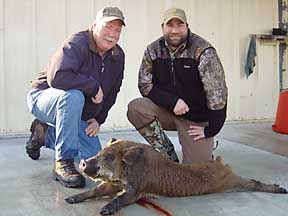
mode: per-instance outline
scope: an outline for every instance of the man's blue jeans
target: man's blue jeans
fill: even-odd
[[[49,124],[47,131],[45,143],[48,148],[55,150],[55,159],[58,160],[62,159],[62,160],[74,158],[81,159],[86,159],[98,153],[101,149],[101,145],[98,137],[90,137],[85,133],[85,129],[89,124],[81,120],[82,112],[85,100],[83,93],[78,90],[70,90],[66,91],[53,88],[49,88],[44,90],[31,90],[27,96],[27,103],[29,111],[38,119]]]

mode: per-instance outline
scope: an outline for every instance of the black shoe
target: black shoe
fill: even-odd
[[[26,152],[29,156],[31,158],[34,160],[37,160],[40,156],[40,148],[45,145],[45,138],[48,125],[41,121],[37,119],[35,119],[32,123],[30,129],[31,134],[28,141],[26,143]]]
[[[69,159],[67,160],[61,160],[55,161],[55,166],[53,172],[53,176],[55,180],[60,182],[63,186],[73,188],[81,188],[85,186],[85,178],[77,171],[75,167],[74,161],[73,159]]]

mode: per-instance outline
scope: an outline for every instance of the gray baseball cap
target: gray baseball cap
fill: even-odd
[[[122,12],[118,7],[112,6],[108,6],[99,10],[96,16],[96,21],[98,20],[102,20],[106,22],[111,22],[109,21],[115,20],[117,19],[121,21],[124,26],[125,26],[124,17]]]
[[[167,10],[164,13],[163,24],[167,24],[171,19],[176,18],[180,20],[184,23],[187,23],[187,19],[186,16],[185,11],[179,8],[171,8]]]

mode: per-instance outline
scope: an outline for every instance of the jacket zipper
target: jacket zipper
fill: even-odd
[[[105,68],[104,65],[105,67],[104,60],[102,60],[101,69],[101,73],[103,73],[105,69]]]
[[[104,62],[106,55],[103,57],[100,56],[101,60],[101,64],[99,76],[99,82],[102,89],[102,75],[105,70],[105,63]],[[103,89],[102,90],[103,92]]]
[[[107,55],[105,53],[104,56],[101,56],[101,68],[100,72],[102,72],[100,74],[104,72],[105,68],[105,66],[104,61]]]
[[[171,58],[171,66],[172,80],[172,85],[175,89],[176,85],[176,80],[174,66],[174,61],[175,57],[173,55]]]

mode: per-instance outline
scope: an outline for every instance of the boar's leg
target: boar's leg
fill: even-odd
[[[88,191],[78,194],[71,196],[65,199],[65,201],[71,204],[82,202],[87,199],[92,198],[101,198],[107,196],[112,196],[116,195],[116,193],[122,190],[120,187],[107,182],[102,182],[95,188],[89,191]]]
[[[286,189],[279,186],[280,185],[272,184],[266,184],[256,180],[252,179],[249,180],[245,179],[241,179],[241,181],[236,184],[232,185],[231,185],[224,191],[229,192],[244,192],[249,191],[262,192],[275,193],[279,193],[286,194],[287,192],[287,190]]]
[[[120,195],[116,197],[110,202],[101,209],[100,214],[103,215],[110,215],[121,209],[121,208],[134,203],[138,200],[138,196],[136,192],[136,190],[131,187],[129,188],[125,188],[125,192]]]
[[[260,192],[277,193],[287,193],[287,191],[286,189],[279,186],[280,185],[272,184],[266,184],[256,180],[252,179],[250,180],[249,180],[244,184],[240,185],[242,186],[240,190],[242,189],[242,191],[256,191]]]

